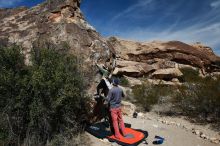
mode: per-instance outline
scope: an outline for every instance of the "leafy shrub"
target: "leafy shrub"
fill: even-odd
[[[213,122],[214,121],[218,121],[220,117],[220,76],[215,79],[210,77],[207,77],[203,78],[199,76],[199,71],[188,68],[183,68],[181,70],[183,74],[183,78],[185,82],[183,86],[178,88],[178,93],[176,97],[175,95],[173,102],[177,103],[177,107],[181,109],[185,115],[192,117],[194,117],[200,120],[204,121],[208,118],[211,118]]]
[[[199,70],[198,69],[194,69],[187,67],[183,68],[180,69],[180,70],[183,74],[183,76],[181,78],[183,82],[191,82],[189,83],[194,82],[198,82],[203,78],[199,76]]]
[[[126,77],[121,77],[120,80],[120,85],[125,86],[129,86],[129,82],[128,79],[124,78]]]
[[[85,94],[85,86],[80,68],[79,61],[74,55],[62,54],[52,49],[35,49],[32,54],[32,66],[26,66],[24,62],[24,57],[21,53],[21,48],[17,46],[14,46],[9,48],[0,48],[0,117],[0,141],[5,145],[17,145],[21,144],[30,145],[45,145],[48,140],[52,140],[58,134],[62,135],[69,139],[76,134],[80,132],[83,127],[83,124],[87,116],[86,102],[88,99]]]
[[[133,89],[133,93],[135,100],[136,98],[136,103],[142,107],[145,111],[150,111],[153,105],[158,103],[159,100],[163,97],[165,97],[172,94],[173,92],[172,88],[168,86],[158,85],[154,85],[147,83],[139,86],[135,86]]]
[[[220,117],[220,80],[219,76],[216,80],[208,77],[204,79],[203,79],[196,83],[187,83],[183,86],[179,88],[179,90],[178,95],[174,98],[174,102],[178,103],[178,107],[180,107],[183,111],[183,113],[189,116],[194,117],[200,117],[200,120],[203,120],[209,117],[211,117],[212,121],[218,121]]]
[[[210,78],[212,77],[207,77],[203,78],[199,76],[198,70],[194,70],[189,68],[185,68],[181,70],[184,73],[183,78],[185,81],[182,86],[174,86],[176,87],[159,85],[143,84],[144,85],[134,87],[133,92],[135,98],[138,105],[142,107],[147,111],[151,110],[152,106],[159,103],[161,99],[165,98],[166,101],[170,96],[171,98],[172,107],[170,110],[175,114],[182,114],[189,117],[193,118],[201,122],[205,122],[207,121],[216,123],[220,123],[220,77]],[[165,105],[160,105],[163,106]]]

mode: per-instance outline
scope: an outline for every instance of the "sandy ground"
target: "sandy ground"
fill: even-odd
[[[191,130],[188,130],[178,126],[174,125],[168,125],[161,122],[157,119],[164,119],[182,124],[191,129],[191,128],[202,129],[205,134],[205,131],[208,135],[213,136],[219,136],[219,132],[213,131],[207,128],[207,126],[193,125],[187,121],[183,119],[179,118],[163,117],[162,118],[157,116],[158,115],[150,114],[149,113],[143,117],[134,118],[126,116],[124,116],[124,119],[125,123],[129,123],[132,124],[132,128],[146,130],[144,131],[148,131],[149,136],[146,140],[148,144],[144,143],[144,142],[138,145],[140,146],[144,146],[149,145],[147,146],[152,146],[155,144],[152,144],[155,135],[158,135],[165,138],[165,142],[161,145],[166,146],[220,146],[220,144],[216,144],[212,143],[208,140],[203,139],[201,138],[197,135],[193,134]],[[109,141],[105,139],[103,140],[98,139],[88,133],[87,132],[88,138],[89,136],[91,142],[91,146],[117,146],[117,144],[108,142]]]

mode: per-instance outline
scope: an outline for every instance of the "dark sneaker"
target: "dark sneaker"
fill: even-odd
[[[153,144],[158,145],[163,144],[163,143],[165,139],[159,136],[155,136],[155,139],[157,140],[153,141]]]

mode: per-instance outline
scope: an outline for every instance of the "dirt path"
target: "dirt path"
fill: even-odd
[[[132,128],[145,130],[148,131],[149,136],[146,140],[148,144],[141,143],[139,146],[144,146],[148,145],[149,146],[153,146],[152,142],[153,142],[155,134],[164,137],[165,139],[163,146],[219,146],[220,144],[216,144],[212,143],[208,140],[206,140],[201,138],[197,135],[192,133],[191,127],[200,128],[202,127],[194,125],[193,125],[186,121],[182,119],[178,118],[164,118],[170,121],[174,121],[179,123],[175,125],[169,124],[169,126],[166,122],[162,123],[164,119],[151,114],[147,114],[142,117],[134,118],[126,116],[124,116],[124,122],[132,124]],[[117,144],[113,143],[109,143],[106,139],[102,140],[98,139],[91,135],[87,133],[91,141],[91,146],[117,146]],[[216,135],[218,133],[207,129],[207,133],[211,135]],[[189,129],[185,128],[181,125],[185,125],[189,127]]]

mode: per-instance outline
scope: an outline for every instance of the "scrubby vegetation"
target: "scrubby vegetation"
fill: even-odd
[[[153,85],[149,83],[147,83],[139,86],[135,86],[133,89],[133,93],[137,104],[141,106],[142,106],[145,111],[149,111],[151,110],[153,105],[158,103],[163,98],[171,94],[171,89],[172,88],[161,85]]]
[[[189,68],[180,69],[183,73],[183,80],[184,82],[182,86],[168,86],[156,85],[144,84],[140,86],[136,86],[133,90],[134,96],[138,105],[140,105],[147,111],[151,110],[152,106],[163,100],[169,99],[173,106],[173,112],[177,111],[183,115],[188,116],[202,122],[213,122],[215,123],[220,121],[220,77],[214,77],[216,78],[209,77],[203,78],[199,76],[198,70],[194,70]]]
[[[0,145],[18,145],[22,144],[27,145],[45,145],[50,142],[57,143],[56,145],[64,145],[81,131],[87,116],[86,102],[88,99],[84,91],[85,90],[85,86],[83,78],[81,74],[79,60],[74,56],[61,53],[52,49],[35,49],[32,54],[32,66],[26,66],[24,62],[24,57],[21,52],[23,49],[17,46],[13,46],[8,48],[2,47],[0,49]],[[70,145],[74,145],[74,141],[73,143]]]
[[[123,86],[127,86],[125,87],[129,86],[129,82],[127,78],[126,80],[126,76],[125,78],[124,76],[120,78],[120,84]]]
[[[189,73],[188,74],[187,82],[181,87],[178,88],[179,92],[178,92],[177,96],[174,97],[174,101],[177,105],[177,107],[181,108],[184,114],[189,116],[192,117],[196,117],[198,120],[203,121],[209,121],[218,122],[220,118],[220,77],[214,77],[216,78],[208,77],[204,78],[198,77],[197,72],[192,70],[186,69],[190,72],[185,72],[185,74]],[[193,80],[188,80],[191,79]]]
[[[199,76],[199,70],[198,69],[194,69],[186,67],[181,69],[180,69],[183,74],[183,76],[181,78],[183,82],[193,83],[194,82],[198,82],[202,80],[203,78]]]

